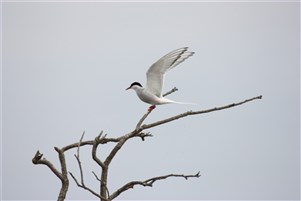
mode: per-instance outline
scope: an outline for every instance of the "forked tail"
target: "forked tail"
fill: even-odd
[[[192,105],[200,105],[196,103],[182,102],[178,102],[174,101],[175,104],[179,104]]]
[[[170,104],[171,103],[178,104],[193,105],[198,105],[200,104],[185,102],[179,102],[164,98],[161,104]]]

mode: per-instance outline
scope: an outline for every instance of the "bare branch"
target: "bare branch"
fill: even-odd
[[[143,138],[151,135],[149,134],[145,134],[137,131],[133,131],[133,132],[127,134],[119,138],[118,137],[119,141],[111,151],[103,163],[101,177],[101,194],[103,197],[107,197],[110,196],[106,193],[108,192],[107,185],[108,169],[111,162],[114,157],[117,153],[122,147],[127,140],[133,137],[139,136],[140,137],[143,139],[145,139]]]
[[[93,170],[92,172],[96,179],[97,180],[100,182],[101,182],[101,178],[100,180],[99,178],[95,172]]]
[[[135,131],[133,131],[118,138],[119,140],[119,141],[112,150],[104,162],[104,163],[107,167],[111,162],[114,157],[117,153],[122,147],[125,142],[129,139],[135,137],[141,137],[142,141],[143,139],[144,141],[145,137],[149,137],[153,136],[149,133],[145,133],[134,130]]]
[[[257,99],[261,99],[262,97],[261,95],[259,96],[248,99],[245,100],[237,103],[234,103],[227,105],[219,107],[217,107],[205,110],[195,111],[189,111],[172,117],[159,121],[149,124],[145,124],[141,126],[141,130],[142,130],[150,128],[163,124],[176,120],[182,118],[187,117],[185,116],[195,115],[212,112],[227,109],[233,107],[238,106],[243,104]]]
[[[97,148],[101,139],[102,133],[104,132],[101,132],[95,139],[93,143],[92,152],[92,157],[95,162],[100,166],[103,168],[105,167],[104,163],[98,158],[96,154],[97,150]]]
[[[101,183],[102,183],[102,180],[98,177],[94,171],[92,171],[92,172],[96,179],[97,180]],[[107,189],[107,185],[105,185],[105,187],[107,192],[108,198],[110,194],[108,187]]]
[[[79,156],[75,155],[75,157],[77,161],[80,171],[80,174],[81,182],[84,186],[85,184],[84,183],[83,172],[81,162],[79,158]],[[71,172],[68,173],[71,174]]]
[[[138,131],[140,128],[143,122],[148,116],[152,111],[153,110],[148,110],[142,117],[139,121],[136,126],[136,129],[134,130]]]
[[[32,160],[32,162],[35,164],[41,164],[45,165],[61,180],[61,184],[62,184],[58,198],[58,201],[62,201],[65,199],[68,189],[69,185],[69,181],[68,179],[66,165],[64,153],[59,149],[55,147],[55,149],[58,153],[61,166],[61,171],[63,172],[60,172],[56,169],[52,163],[45,158],[42,158],[43,154],[41,154],[38,150]]]
[[[98,194],[91,189],[87,187],[82,183],[79,183],[77,179],[75,177],[70,171],[69,173],[77,185],[79,187],[84,189],[88,191],[97,197],[101,199],[105,199],[105,200],[107,199],[103,198]]]
[[[62,174],[61,184],[62,184],[58,199],[60,201],[66,200],[65,199],[66,195],[68,190],[69,184],[68,174],[67,169],[65,157],[64,153],[65,152],[60,149],[56,147],[54,147],[57,152],[58,152],[61,168],[61,176]]]
[[[106,138],[106,136],[105,136],[101,138],[100,137],[102,136],[98,136],[99,140],[98,139],[98,144],[105,144],[109,142],[113,142],[117,143],[119,140],[119,138]],[[63,151],[67,151],[71,149],[76,148],[79,146],[79,143],[77,142],[66,146],[62,148]],[[91,140],[87,141],[82,141],[80,145],[81,146],[89,145],[93,145],[95,141],[96,140]]]
[[[83,133],[78,144],[77,153],[77,155],[74,155],[76,159],[80,170],[80,174],[81,180],[82,185],[86,185],[84,183],[83,172],[81,163],[80,158],[80,148],[85,132],[83,132]],[[69,173],[70,175],[70,172]]]
[[[79,159],[80,147],[82,143],[83,138],[85,133],[85,130],[82,135],[78,144],[77,151],[77,156]]]
[[[80,179],[83,186],[85,185],[84,179],[84,175],[82,166],[81,162],[79,158],[80,147],[84,137],[85,133],[84,131],[78,143],[77,150],[77,155],[74,154],[75,157],[79,168],[80,175]],[[70,175],[73,175],[71,174],[73,173],[69,172]]]
[[[115,146],[110,153],[106,159],[105,159],[104,163],[107,167],[110,164],[113,158],[116,154],[121,148],[125,142],[129,139],[128,135],[125,135],[124,137],[120,139],[120,140]]]
[[[100,194],[101,200],[107,200],[108,195],[107,192],[107,183],[108,169],[108,165],[110,164],[106,164],[107,158],[104,163],[98,158],[96,154],[98,145],[103,141],[106,141],[106,135],[102,137],[103,132],[102,130],[98,137],[95,138],[92,149],[92,157],[95,162],[100,166],[102,171],[101,172],[101,179],[100,190]],[[116,144],[119,144],[120,140],[119,142]]]
[[[64,152],[74,148],[77,148],[79,145],[79,143],[77,142],[72,144],[71,144],[61,148]],[[83,141],[80,145],[80,146],[91,145],[93,145],[94,141],[95,140],[91,140],[87,141]]]
[[[41,164],[45,165],[61,180],[61,184],[62,184],[58,198],[59,201],[63,201],[65,198],[68,190],[69,184],[69,180],[68,180],[66,164],[65,157],[63,151],[55,147],[55,149],[58,153],[61,167],[61,172],[60,172],[56,169],[52,163],[45,158],[42,158],[43,154],[41,154],[38,150],[32,160],[32,162],[35,164]]]
[[[52,163],[45,158],[41,158],[43,157],[43,154],[40,153],[39,150],[38,150],[35,155],[33,159],[32,160],[33,164],[37,165],[38,164],[42,164],[47,166],[61,181],[63,179],[62,175],[55,167]]]
[[[141,132],[136,135],[132,137],[135,137],[136,136],[141,138],[143,142],[145,139],[145,137],[152,137],[153,136],[150,132],[144,133],[145,132]]]
[[[167,96],[179,90],[175,87],[173,88],[169,91],[164,94],[163,93],[163,97]]]
[[[151,178],[144,181],[133,181],[129,182],[120,188],[112,194],[109,198],[109,200],[112,200],[119,196],[122,193],[132,188],[134,188],[135,185],[140,185],[146,187],[152,187],[153,183],[154,183],[159,180],[163,180],[172,177],[178,177],[185,178],[186,180],[190,178],[199,178],[200,176],[200,172],[196,173],[198,174],[192,175],[176,174],[172,174],[161,176]]]
[[[204,110],[194,111],[190,111],[152,123],[141,125],[151,112],[149,111],[143,115],[136,126],[135,130],[117,138],[107,138],[106,135],[102,136],[103,132],[102,132],[93,140],[83,141],[84,133],[82,135],[79,142],[68,145],[60,149],[55,146],[55,150],[58,152],[61,168],[61,172],[57,170],[51,162],[44,158],[42,154],[38,151],[37,152],[32,160],[33,164],[42,164],[47,166],[61,181],[62,185],[58,199],[61,201],[65,199],[69,184],[68,175],[64,152],[77,147],[77,154],[75,155],[80,171],[80,183],[70,171],[69,173],[77,185],[78,186],[88,191],[103,201],[110,201],[117,197],[122,193],[129,189],[134,188],[135,185],[147,186],[152,187],[153,183],[159,180],[163,180],[172,177],[181,177],[187,179],[193,177],[200,177],[199,171],[196,175],[171,174],[152,178],[142,181],[132,181],[124,185],[111,195],[110,194],[107,185],[109,166],[115,156],[122,147],[130,138],[139,137],[144,141],[145,137],[151,137],[151,134],[142,132],[143,130],[171,122],[172,121],[192,115],[196,115],[206,113],[222,110],[238,106],[257,99],[261,99],[263,96],[257,96],[243,101],[219,107]],[[92,158],[101,168],[101,178],[100,180],[94,172],[93,173],[97,180],[100,181],[100,194],[98,194],[91,189],[85,186],[82,166],[79,155],[80,155],[80,146],[92,145]],[[103,162],[97,155],[97,149],[100,144],[105,144],[109,142],[117,143]],[[174,88],[162,96],[166,96],[178,90]]]

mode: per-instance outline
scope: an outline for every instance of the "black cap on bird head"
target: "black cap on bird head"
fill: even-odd
[[[130,85],[131,86],[126,89],[126,90],[130,89],[134,86],[138,86],[142,87],[142,85],[138,82],[134,82]]]

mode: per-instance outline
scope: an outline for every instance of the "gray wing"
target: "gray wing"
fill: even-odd
[[[159,97],[163,96],[162,95],[162,90],[164,82],[164,77],[165,73],[175,67],[194,54],[194,52],[191,52],[187,51],[188,47],[183,47],[185,48],[180,48],[173,51],[167,54],[161,58],[150,67],[147,72],[147,78],[146,89],[153,94]]]

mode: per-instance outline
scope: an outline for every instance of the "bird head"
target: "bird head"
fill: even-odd
[[[131,89],[136,90],[134,89],[142,88],[142,85],[138,82],[134,82],[129,86],[131,87],[126,88],[126,90]]]

